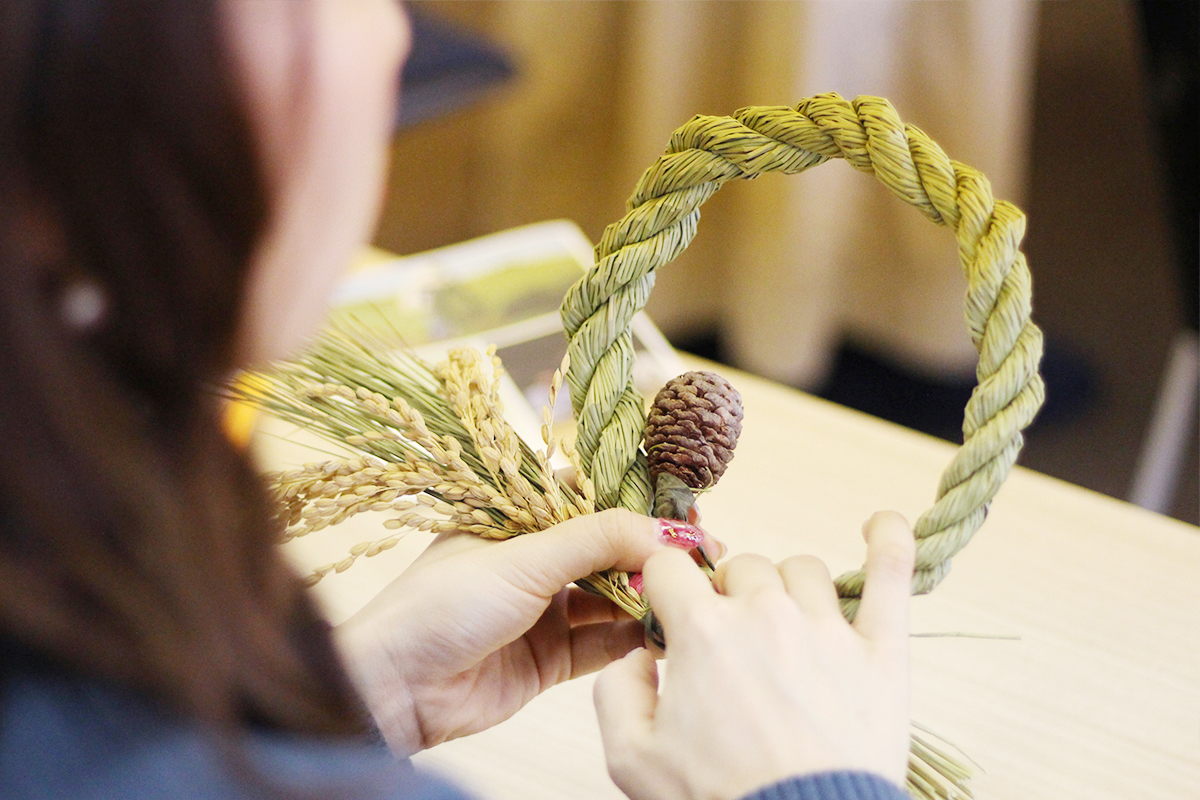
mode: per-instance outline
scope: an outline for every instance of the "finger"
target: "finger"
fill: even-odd
[[[867,638],[879,642],[907,642],[908,620],[915,547],[915,541],[910,527],[902,516],[893,512],[881,512],[872,516],[864,526],[863,532],[867,542],[867,552],[863,595],[854,627]]]
[[[597,678],[592,692],[605,753],[620,752],[649,735],[657,703],[658,672],[656,663],[648,651],[641,648],[606,666]]]
[[[728,548],[725,543],[705,531],[705,538],[704,549],[708,556],[714,561],[719,560],[725,556],[728,552]],[[694,504],[687,510],[687,522],[692,525],[703,530],[701,524],[702,516],[698,504]]]
[[[837,592],[825,563],[813,556],[802,555],[787,558],[779,565],[778,570],[786,590],[801,608],[813,615],[841,617]]]
[[[694,610],[701,604],[715,596],[710,582],[687,554],[673,550],[665,550],[649,558],[643,568],[643,595],[654,611],[660,623],[668,630],[680,621],[684,615]]]
[[[481,537],[460,531],[452,531],[438,533],[421,554],[418,559],[426,563],[432,563],[439,560],[467,550],[495,545],[494,541],[485,540]]]
[[[570,632],[570,678],[574,678],[595,672],[634,650],[644,646],[645,629],[642,623],[626,616],[622,621],[590,624],[573,627]]]
[[[575,587],[569,587],[568,592],[567,619],[570,625],[574,626],[628,619],[627,615],[609,599]]]
[[[704,533],[685,523],[674,521],[667,527],[663,521],[635,514],[625,509],[610,509],[599,513],[583,515],[545,530],[522,535],[479,551],[479,557],[485,560],[489,569],[509,583],[539,596],[550,596],[572,582],[595,572],[613,568],[625,571],[639,571],[649,555],[671,547],[692,547],[705,541]]]
[[[663,546],[656,541],[657,525],[655,519],[638,515],[623,509],[611,509],[603,512],[577,517],[548,529],[515,537],[480,553],[487,559],[489,568],[507,582],[534,594],[546,596],[591,573],[614,567],[628,570],[637,569],[650,553]]]
[[[658,520],[660,536],[665,543],[685,549],[692,550],[696,548],[703,548],[709,552],[713,552],[718,558],[725,553],[727,549],[725,545],[701,527],[692,523],[674,519],[666,518]]]
[[[713,584],[721,594],[733,596],[755,592],[771,587],[782,588],[782,580],[778,571],[769,559],[759,554],[741,554],[719,565],[713,577]]]

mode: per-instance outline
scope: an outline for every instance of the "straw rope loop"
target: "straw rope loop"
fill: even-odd
[[[1042,333],[1031,321],[1031,276],[1020,246],[1025,226],[1024,216],[1014,205],[994,199],[987,179],[975,169],[951,160],[922,130],[903,123],[886,99],[860,96],[850,103],[832,92],[807,99],[795,107],[746,107],[731,117],[697,116],[675,132],[665,153],[643,174],[630,198],[625,216],[608,227],[595,248],[595,266],[565,294],[561,314],[569,340],[570,366],[566,377],[578,425],[577,447],[596,487],[598,504],[649,513],[650,493],[645,454],[640,451],[646,406],[633,384],[632,317],[644,306],[654,285],[655,271],[679,255],[695,235],[700,206],[728,180],[753,178],[765,172],[796,173],[838,157],[860,170],[872,172],[887,188],[935,222],[953,229],[968,285],[964,316],[978,356],[977,385],[964,413],[964,442],[941,477],[933,507],[919,517],[913,529],[918,540],[913,593],[927,593],[947,574],[951,559],[982,525],[989,503],[1008,474],[1024,441],[1021,431],[1031,422],[1045,396],[1037,369],[1042,353]],[[862,570],[841,575],[836,582],[846,616],[854,617],[863,585]]]

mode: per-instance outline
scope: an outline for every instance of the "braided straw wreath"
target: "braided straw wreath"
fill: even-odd
[[[1038,369],[1043,347],[1042,332],[1031,321],[1031,275],[1019,246],[1025,232],[1025,215],[1009,202],[994,200],[988,180],[978,171],[951,159],[920,129],[903,123],[887,99],[863,96],[850,102],[832,92],[805,99],[795,107],[771,106],[743,108],[731,117],[697,116],[674,133],[665,154],[643,174],[629,200],[625,216],[607,228],[595,249],[595,265],[567,292],[560,311],[569,339],[569,366],[566,377],[577,422],[577,449],[595,487],[598,507],[622,506],[643,514],[650,513],[651,495],[646,456],[641,450],[646,408],[633,383],[632,317],[647,303],[658,268],[678,257],[695,235],[700,206],[728,180],[753,178],[766,172],[798,173],[833,158],[843,158],[858,169],[873,173],[887,188],[935,222],[953,229],[967,283],[965,313],[969,332],[979,356],[976,387],[966,407],[963,424],[964,442],[941,477],[934,504],[914,524],[918,556],[911,590],[916,594],[932,591],[948,571],[951,557],[964,547],[984,521],[989,504],[1012,467],[1023,444],[1022,430],[1032,421],[1045,396]],[[853,619],[865,578],[861,570],[841,575],[836,582],[844,614]]]

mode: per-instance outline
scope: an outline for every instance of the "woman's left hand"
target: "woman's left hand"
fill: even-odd
[[[389,745],[404,756],[453,738],[483,730],[507,718],[547,687],[599,669],[643,644],[643,627],[606,600],[569,585],[577,579],[610,568],[637,572],[650,555],[670,545],[691,547],[702,542],[708,552],[720,555],[724,547],[698,529],[673,521],[675,535],[665,535],[660,521],[620,509],[575,518],[549,529],[497,542],[463,534],[440,537],[394,582],[334,632],[349,673]]]

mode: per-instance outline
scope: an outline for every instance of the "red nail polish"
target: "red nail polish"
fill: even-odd
[[[631,589],[639,595],[641,595],[643,591],[644,580],[642,575],[639,571],[638,573],[631,573],[628,578],[628,582]]]
[[[689,550],[699,546],[703,543],[704,535],[700,529],[683,521],[671,519],[658,519],[660,540],[667,544]]]

